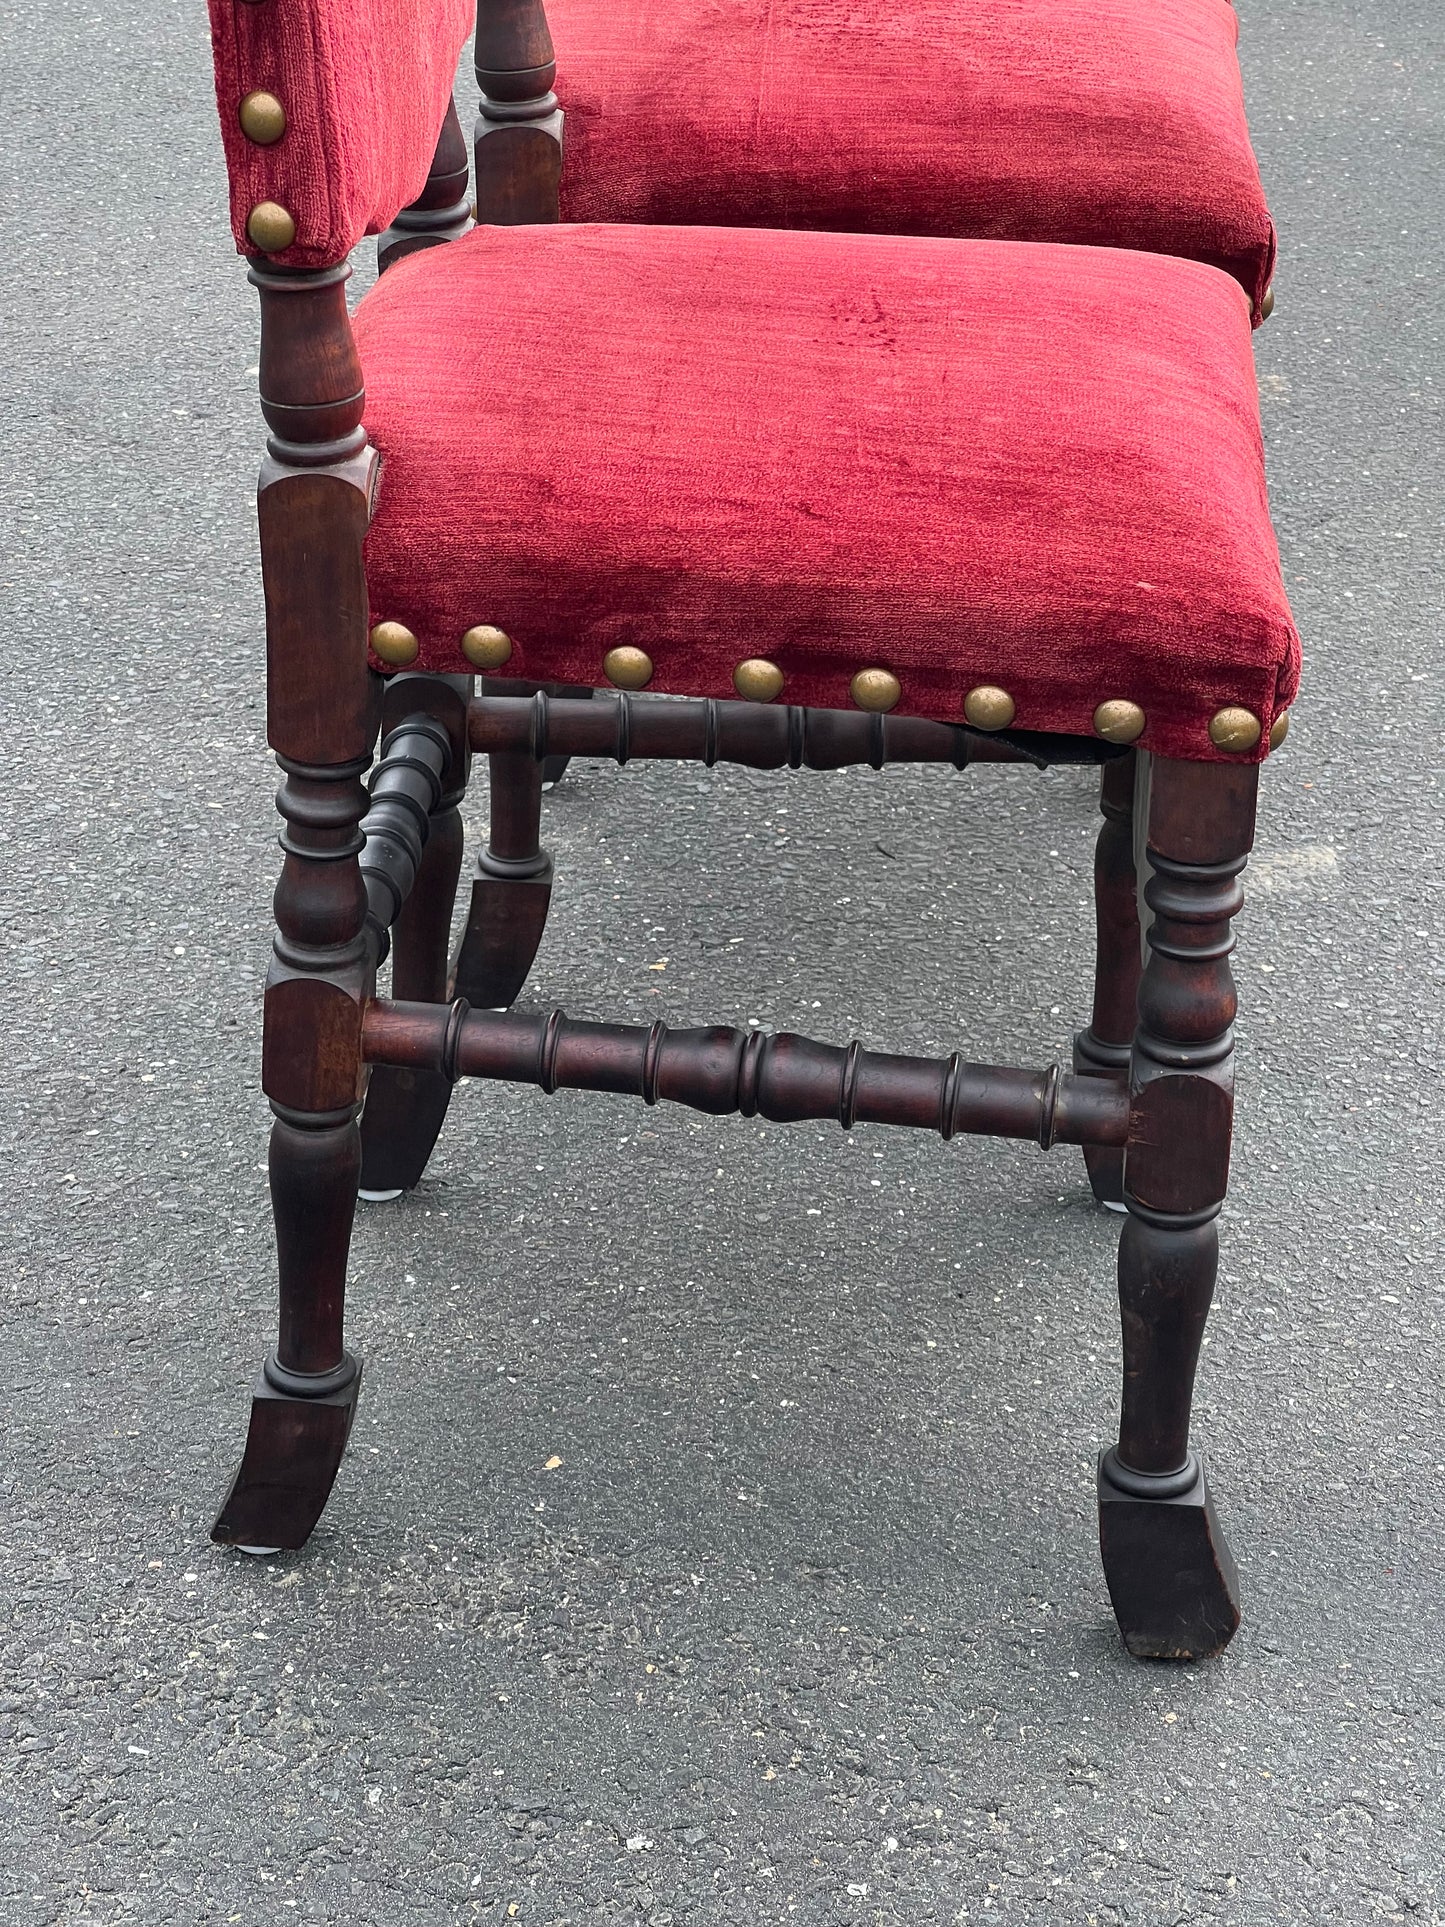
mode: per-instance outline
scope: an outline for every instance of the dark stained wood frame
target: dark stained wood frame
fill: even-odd
[[[1194,1376],[1213,1288],[1233,1126],[1231,924],[1254,828],[1257,767],[1153,760],[1148,787],[1147,960],[1141,974],[1132,813],[1139,756],[1092,741],[979,731],[904,717],[538,690],[532,685],[406,674],[383,681],[367,667],[368,612],[362,548],[378,474],[362,425],[365,398],[345,303],[346,266],[295,273],[254,261],[262,314],[261,399],[270,434],[258,492],[268,635],[268,736],[281,768],[282,867],[265,1004],[262,1083],[274,1114],[269,1164],[280,1276],[278,1338],[255,1383],[247,1445],[212,1534],[220,1542],[271,1549],[303,1545],[327,1501],[353,1419],[361,1368],[343,1341],[344,1277],[358,1191],[390,1193],[419,1181],[458,1075],[615,1092],[782,1121],[825,1117],[1083,1145],[1095,1195],[1125,1210],[1118,1268],[1125,1370],[1119,1438],[1098,1462],[1100,1542],[1111,1601],[1131,1653],[1188,1658],[1222,1650],[1238,1625],[1237,1580],[1189,1432]],[[1094,1011],[1075,1041],[1073,1069],[1039,1071],[892,1056],[793,1036],[576,1023],[559,1013],[509,1013],[532,965],[551,899],[552,863],[539,844],[543,777],[569,755],[734,760],[762,768],[925,762],[1102,762],[1102,827],[1094,870],[1098,928]],[[477,151],[483,219],[554,219],[559,126],[541,0],[487,0],[476,46],[484,96]],[[465,229],[464,145],[449,112],[427,188],[381,240],[384,265]],[[474,753],[490,757],[493,818],[455,965],[447,957],[463,848],[459,810]],[[393,997],[376,997],[376,973],[390,946]]]

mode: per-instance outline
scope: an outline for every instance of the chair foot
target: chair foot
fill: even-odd
[[[255,1383],[246,1448],[211,1532],[212,1540],[259,1555],[302,1547],[321,1516],[339,1468],[354,1417],[361,1374],[361,1361],[347,1358],[348,1378],[341,1384],[316,1396],[299,1396],[275,1386],[264,1366]]]
[[[1121,1465],[1112,1449],[1099,1457],[1098,1479],[1100,1547],[1112,1605],[1127,1651],[1136,1658],[1195,1660],[1219,1654],[1229,1644],[1240,1624],[1238,1575],[1213,1506],[1201,1463],[1192,1455],[1183,1473],[1161,1477],[1142,1476]]]
[[[361,1119],[362,1170],[358,1196],[371,1202],[387,1202],[420,1182],[443,1126],[453,1090],[447,1077],[432,1071],[379,1066],[373,1070]]]
[[[542,762],[542,782],[544,791],[554,789],[561,781],[571,761],[570,755],[548,755]]]
[[[539,874],[514,879],[481,873],[474,879],[469,915],[454,974],[454,992],[476,1009],[503,1009],[511,1007],[525,985],[543,937],[552,891],[552,866],[549,858]]]

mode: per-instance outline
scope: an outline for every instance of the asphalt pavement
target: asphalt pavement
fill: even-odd
[[[207,1542],[274,1314],[258,1031],[275,857],[251,495],[258,452],[254,299],[231,252],[200,2],[17,0],[7,9],[2,538],[7,644],[0,867],[7,1016],[0,1339],[0,1922],[16,1925],[662,1923],[1428,1923],[1445,1918],[1445,1354],[1443,507],[1445,19],[1437,0],[1240,0],[1254,136],[1283,235],[1277,311],[1257,341],[1276,517],[1307,660],[1288,748],[1270,764],[1240,937],[1240,1120],[1219,1298],[1201,1373],[1196,1430],[1244,1580],[1245,1629],[1215,1664],[1131,1664],[1116,1638],[1095,1550],[1092,1454],[1114,1435],[1118,1370],[1113,1219],[1092,1209],[1077,1154],[874,1129],[776,1128],[593,1097],[465,1087],[424,1186],[358,1222],[349,1331],[369,1365],[353,1446],[322,1525],[303,1554],[253,1562]],[[578,1015],[733,1021],[1032,1064],[1062,1055],[1087,1006],[1094,787],[1086,773],[867,771],[827,777],[577,765],[546,811],[560,883],[532,994]]]

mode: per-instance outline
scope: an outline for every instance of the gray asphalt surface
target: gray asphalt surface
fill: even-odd
[[[780,1130],[580,1097],[464,1090],[424,1188],[359,1222],[350,1331],[369,1368],[353,1450],[308,1551],[264,1564],[211,1548],[206,1526],[241,1440],[250,1373],[273,1332],[258,1026],[275,861],[251,495],[258,446],[254,301],[229,247],[201,6],[20,0],[6,9],[4,579],[9,640],[0,868],[7,976],[0,1560],[0,1922],[18,1923],[826,1922],[1430,1922],[1445,1910],[1442,1131],[1442,422],[1444,18],[1436,0],[1242,0],[1253,129],[1284,237],[1277,314],[1258,341],[1278,527],[1308,659],[1289,750],[1271,765],[1239,956],[1242,1056],[1236,1182],[1196,1424],[1246,1585],[1246,1629],[1223,1662],[1179,1669],[1130,1664],[1117,1644],[1095,1552],[1091,1457],[1116,1420],[1115,1223],[1092,1210],[1076,1154],[874,1131]],[[1048,1062],[1086,1009],[1092,783],[1079,773],[804,777],[579,768],[548,808],[561,882],[535,990],[579,1013],[759,1021],[906,1048]]]

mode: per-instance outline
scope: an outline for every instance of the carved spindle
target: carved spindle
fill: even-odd
[[[1125,1224],[1118,1258],[1125,1382],[1119,1442],[1099,1462],[1100,1540],[1110,1592],[1125,1642],[1137,1657],[1195,1658],[1222,1650],[1238,1627],[1237,1579],[1200,1464],[1188,1443],[1194,1377],[1218,1264],[1217,1218],[1227,1189],[1233,1107],[1233,1022],[1237,1002],[1230,969],[1231,921],[1244,900],[1239,879],[1253,841],[1257,769],[1154,760],[1149,817],[1148,960],[1141,980],[1130,1076],[1130,1121],[1124,1168]]]
[[[564,118],[552,89],[557,67],[542,0],[479,0],[475,48],[476,76],[481,98],[474,133],[477,219],[482,224],[514,225],[558,222]]]
[[[1075,1037],[1073,1061],[1076,1072],[1126,1079],[1130,1063],[1141,963],[1134,857],[1134,793],[1137,757],[1133,751],[1103,767],[1100,806],[1104,821],[1097,840],[1094,867],[1096,926],[1096,966],[1091,1023]],[[1083,1155],[1094,1194],[1101,1204],[1123,1211],[1123,1156],[1120,1150],[1086,1146]]]
[[[618,762],[651,758],[740,763],[750,767],[834,770],[856,764],[880,768],[891,762],[948,763],[959,769],[976,762],[1024,763],[1040,768],[1061,764],[1096,764],[1117,758],[1121,752],[1101,740],[1011,730],[1005,735],[914,717],[708,699],[674,699],[593,691],[593,700],[580,702],[520,683],[501,683],[489,678],[484,693],[469,706],[469,735],[473,750],[483,752],[522,750],[547,763],[555,754],[609,757]],[[535,691],[525,703],[518,696],[529,689]]]
[[[473,1011],[460,999],[450,1008],[375,1000],[364,1017],[363,1049],[370,1062],[432,1068],[454,1079],[462,1075],[536,1085],[549,1094],[562,1088],[597,1090],[683,1104],[716,1116],[737,1113],[781,1123],[832,1118],[844,1128],[874,1122],[936,1131],[946,1140],[963,1133],[1030,1139],[1049,1149],[1055,1142],[1122,1144],[1130,1120],[1127,1094],[1111,1081],[1062,1073],[1056,1065],[1043,1072],[968,1063],[957,1054],[941,1061],[870,1052],[857,1043],[838,1047],[796,1034],[740,1030],[726,1025],[676,1031],[660,1021],[648,1026],[578,1022],[560,1012]]]
[[[457,239],[470,228],[469,153],[454,104],[450,101],[426,184],[417,200],[397,214],[390,227],[378,239],[378,269],[383,272],[410,253]]]
[[[284,775],[279,797],[284,858],[275,898],[276,937],[265,997],[262,1081],[276,1119],[269,1154],[279,1271],[279,1337],[255,1387],[247,1448],[212,1534],[223,1542],[273,1548],[303,1544],[330,1491],[354,1410],[361,1366],[343,1346],[343,1286],[361,1154],[357,1122],[365,1075],[360,1045],[362,1007],[374,987],[359,828],[369,800],[362,778],[370,763],[380,712],[380,682],[366,668],[367,602],[362,552],[375,478],[375,459],[361,427],[364,393],[344,298],[348,268],[289,273],[253,264],[262,309],[261,396],[271,433],[258,496],[268,647],[268,736]]]
[[[449,751],[414,881],[392,932],[392,993],[396,998],[442,1003],[448,999],[451,923],[463,852],[463,827],[459,808],[470,772],[465,719],[472,678],[400,675],[389,680],[386,698],[386,720],[401,718],[402,727],[422,709],[447,738]],[[419,1183],[446,1117],[452,1081],[427,1068],[376,1066],[371,1075],[361,1124],[362,1152],[361,1196],[373,1202],[386,1201]]]

